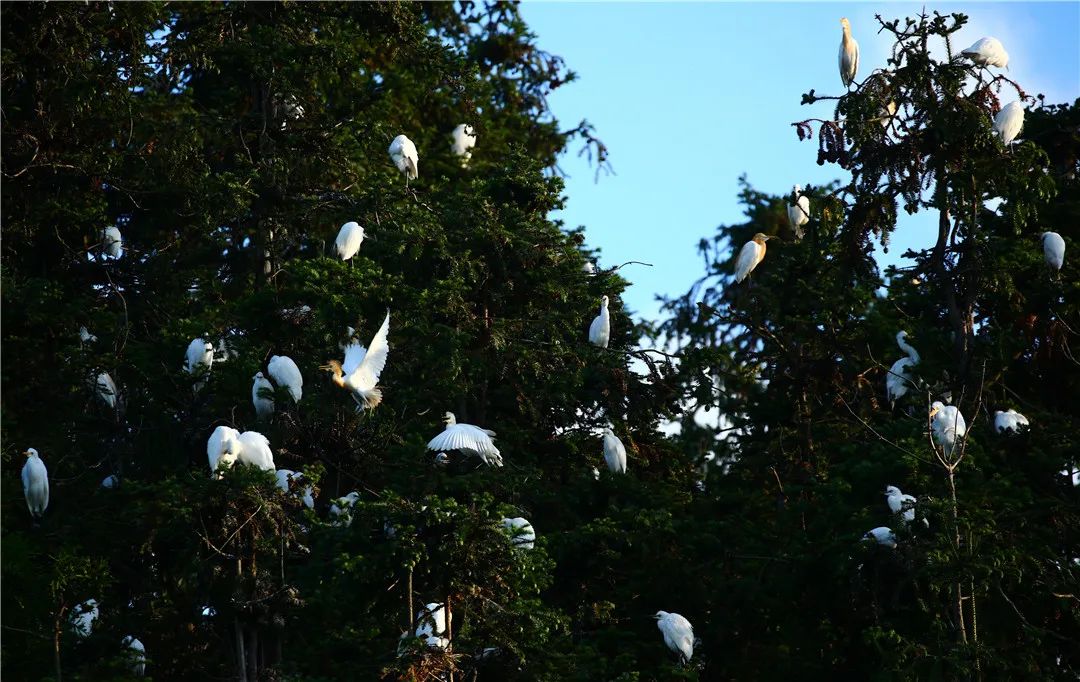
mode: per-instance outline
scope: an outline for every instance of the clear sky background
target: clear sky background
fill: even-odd
[[[552,215],[572,227],[584,224],[589,245],[602,249],[600,267],[611,267],[632,259],[652,263],[655,267],[629,266],[621,271],[632,283],[623,300],[640,318],[658,318],[657,294],[680,295],[704,272],[695,247],[700,238],[714,235],[716,225],[744,221],[737,197],[737,179],[744,172],[755,189],[777,194],[788,192],[793,184],[820,185],[846,174],[837,167],[816,165],[817,141],[800,143],[790,122],[832,115],[834,101],[800,107],[801,94],[815,88],[818,94],[841,94],[837,57],[841,35],[839,18],[848,17],[861,50],[858,80],[885,64],[892,43],[878,31],[875,13],[887,20],[918,14],[923,3],[735,3],[525,2],[521,12],[543,49],[563,57],[579,79],[551,94],[550,105],[565,129],[587,117],[610,150],[615,174],[594,181],[594,172],[574,148],[560,163],[567,174],[567,208]],[[1080,2],[926,4],[927,11],[962,12],[971,19],[953,43],[957,52],[984,36],[998,37],[1010,55],[1010,75],[1031,94],[1044,93],[1048,103],[1071,102],[1080,96]],[[895,263],[906,249],[932,245],[935,216],[906,217],[892,237],[888,255],[879,254],[880,264]]]

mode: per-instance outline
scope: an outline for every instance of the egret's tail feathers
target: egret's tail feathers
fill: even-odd
[[[379,405],[382,401],[383,397],[381,389],[376,387],[364,392],[360,396],[364,409],[373,409]]]

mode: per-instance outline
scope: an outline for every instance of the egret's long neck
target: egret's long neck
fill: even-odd
[[[898,340],[899,348],[906,353],[913,363],[920,363],[920,357],[917,351],[912,346],[902,339]]]

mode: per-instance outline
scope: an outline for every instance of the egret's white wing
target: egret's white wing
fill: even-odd
[[[736,262],[735,271],[735,276],[736,282],[741,282],[746,277],[756,264],[759,245],[755,241],[750,241],[745,244],[740,251]]]
[[[380,328],[372,340],[370,345],[366,351],[358,344],[354,344],[360,348],[360,353],[353,353],[360,356],[360,362],[351,370],[343,366],[343,372],[348,372],[349,376],[348,380],[350,384],[366,391],[375,387],[385,366],[388,354],[388,331],[390,314],[389,309]],[[346,352],[346,366],[349,362],[351,346]]]
[[[344,260],[350,260],[359,250],[364,238],[364,234],[362,228],[353,220],[342,225],[336,238],[335,245],[339,256]]]
[[[666,634],[670,636],[673,642],[678,649],[687,660],[691,659],[693,652],[693,646],[694,638],[692,626],[686,618],[676,613],[669,613],[664,620],[667,626],[667,630]]]
[[[457,424],[448,427],[428,443],[428,448],[434,451],[466,450],[498,456],[501,454],[488,435],[482,430],[474,426],[466,424]]]
[[[287,387],[295,402],[299,402],[302,396],[303,377],[296,363],[287,356],[273,356],[268,364],[268,372],[276,383]]]
[[[247,431],[239,435],[239,441],[242,447],[238,457],[239,461],[270,471],[275,471],[272,449],[267,438],[258,432]]]

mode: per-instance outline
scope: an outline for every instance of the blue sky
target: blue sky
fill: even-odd
[[[884,64],[892,43],[877,32],[876,12],[886,19],[915,15],[923,3],[734,3],[526,2],[521,9],[541,48],[563,57],[579,79],[553,93],[549,103],[565,128],[587,117],[609,148],[616,175],[594,180],[593,172],[574,150],[560,162],[567,174],[567,208],[554,214],[570,227],[585,225],[589,245],[602,248],[601,268],[639,259],[655,267],[629,266],[621,271],[633,283],[623,300],[639,317],[657,318],[656,293],[682,294],[703,271],[694,247],[702,236],[712,236],[717,225],[744,219],[736,199],[738,177],[744,172],[757,190],[786,193],[794,183],[819,185],[841,176],[840,168],[816,165],[816,142],[798,142],[791,121],[831,115],[832,103],[799,106],[801,93],[838,94],[842,91],[837,65],[841,17],[848,16],[862,52],[858,80]],[[962,12],[971,18],[954,43],[956,51],[987,35],[1000,38],[1010,55],[1010,75],[1032,94],[1043,93],[1049,102],[1071,102],[1080,95],[1080,2],[1052,3],[967,3],[926,5],[928,11]],[[906,248],[924,248],[932,243],[933,216],[916,216],[901,223],[880,263],[896,262]]]

